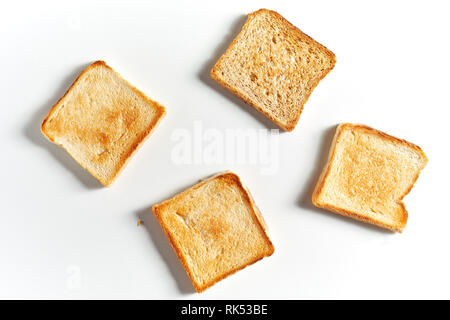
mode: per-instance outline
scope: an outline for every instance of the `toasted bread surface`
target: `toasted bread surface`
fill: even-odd
[[[396,138],[387,134],[364,125],[344,123],[340,125],[336,132],[330,152],[328,162],[324,168],[314,191],[312,201],[316,206],[369,223],[400,232],[405,228],[407,222],[408,214],[402,200],[411,190],[421,171],[426,165],[428,160],[424,152],[417,146],[404,140]]]
[[[83,71],[65,94],[53,107],[41,127],[43,134],[51,141],[61,146],[83,167],[87,170],[105,186],[111,185],[131,157],[162,119],[166,112],[163,106],[149,98],[126,81],[103,61],[96,61]]]
[[[332,52],[294,26],[276,12],[265,9],[261,9],[248,15],[248,19],[242,30],[213,68],[211,72],[212,78],[266,116],[282,128],[288,131],[292,131],[298,123],[304,105],[315,87],[333,68],[336,62],[336,57]]]
[[[230,172],[220,174],[198,184],[168,200],[152,207],[154,212],[197,291],[202,292],[217,282],[253,263],[273,253],[274,248],[267,234],[267,228],[262,216],[249,192],[236,174]]]

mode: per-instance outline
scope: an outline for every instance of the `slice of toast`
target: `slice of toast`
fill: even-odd
[[[213,68],[211,74],[213,79],[269,118],[284,130],[292,131],[299,120],[303,107],[313,90],[318,84],[333,68],[336,62],[336,57],[331,51],[298,29],[276,12],[265,9],[261,9],[248,15],[247,21],[239,34]]]
[[[338,126],[330,152],[328,162],[324,168],[311,199],[316,206],[347,216],[395,231],[401,232],[406,226],[408,214],[402,200],[410,191],[418,178],[421,171],[426,165],[428,160],[424,152],[416,145],[363,125],[345,123]]]
[[[83,71],[65,94],[53,107],[41,127],[42,133],[51,141],[61,146],[83,167],[87,170],[105,186],[111,185],[132,156],[142,144],[166,113],[165,108],[157,102],[153,101],[126,81],[103,61],[96,61]]]
[[[220,174],[198,184],[168,200],[152,207],[154,212],[197,291],[201,292],[228,276],[265,257],[273,254],[274,248],[267,234],[267,226],[250,193],[236,174],[230,172]]]

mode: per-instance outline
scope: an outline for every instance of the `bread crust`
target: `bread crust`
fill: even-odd
[[[105,61],[99,60],[94,62],[81,72],[76,79],[65,93],[52,107],[49,113],[41,125],[41,131],[48,140],[62,147],[86,170],[92,175],[100,181],[103,185],[107,187],[111,186],[116,179],[126,166],[132,157],[159,124],[166,114],[166,110],[164,106],[146,96],[145,94],[132,85],[118,73],[104,62]],[[121,157],[119,165],[115,166],[115,171],[110,179],[106,180],[96,172],[90,169],[83,163],[75,159],[77,158],[63,145],[56,143],[54,138],[51,133],[46,130],[46,126],[49,120],[62,108],[61,103],[68,94],[78,83],[87,72],[96,67],[104,67],[110,70],[146,102],[154,106],[158,109],[159,116],[155,122],[150,124],[144,131],[140,133],[138,137],[123,156]]]
[[[274,247],[268,235],[267,226],[259,210],[256,205],[252,196],[237,174],[230,172],[223,173],[220,173],[206,180],[200,182],[171,198],[153,206],[152,209],[161,226],[168,238],[171,245],[178,257],[185,270],[189,276],[196,291],[200,293],[222,280],[233,274],[258,261],[273,254],[274,252]],[[242,191],[258,223],[258,226],[262,232],[267,242],[270,247],[270,251],[265,254],[257,256],[245,265],[237,267],[225,273],[220,275],[203,285],[199,284],[192,273],[186,258],[180,249],[175,238],[170,229],[164,222],[161,216],[161,211],[172,201],[190,194],[192,191],[217,178],[221,178],[226,180],[228,184],[237,184]]]
[[[212,69],[210,73],[211,77],[223,87],[237,96],[246,103],[265,115],[268,118],[281,128],[287,131],[293,131],[295,128],[299,120],[305,104],[314,90],[323,78],[333,69],[336,62],[336,57],[334,53],[311,37],[304,33],[298,28],[291,23],[276,11],[265,9],[263,8],[249,14],[246,22],[241,31],[232,42],[224,54],[220,57],[218,61]],[[325,71],[312,85],[311,90],[309,90],[296,115],[294,122],[289,124],[285,124],[268,112],[262,107],[252,101],[245,95],[240,92],[234,87],[230,85],[220,76],[219,68],[226,55],[231,53],[234,48],[238,43],[241,35],[245,33],[248,29],[250,24],[249,23],[253,17],[265,12],[269,13],[284,24],[288,26],[291,30],[302,38],[306,38],[313,42],[322,49],[325,54],[329,57],[332,62],[332,67]]]
[[[401,227],[388,224],[370,217],[364,216],[356,212],[351,211],[328,204],[321,203],[319,199],[324,187],[326,180],[330,173],[330,165],[334,160],[336,152],[336,144],[343,133],[345,128],[358,129],[363,129],[388,140],[398,142],[416,150],[422,155],[425,161],[425,166],[428,161],[428,158],[422,149],[416,145],[403,139],[398,138],[381,131],[365,125],[359,124],[343,123],[338,126],[331,145],[327,163],[324,167],[312,195],[312,201],[315,206],[346,216],[368,223],[401,233],[404,229],[406,225],[408,217],[408,213],[402,200],[411,190],[415,184],[423,168],[415,175],[413,182],[406,191],[401,195],[397,201],[403,213],[403,219]]]

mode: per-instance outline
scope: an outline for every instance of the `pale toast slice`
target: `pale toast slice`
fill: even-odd
[[[238,35],[211,71],[212,78],[253,107],[262,113],[286,131],[292,131],[298,123],[304,105],[314,89],[318,84],[333,68],[336,62],[336,57],[331,51],[298,29],[276,12],[264,8],[248,15],[247,21]]]
[[[328,162],[324,168],[315,189],[312,198],[313,203],[317,206],[346,216],[396,231],[401,232],[406,226],[408,214],[402,199],[409,193],[416,181],[422,169],[426,166],[428,159],[424,152],[417,146],[404,140],[396,138],[387,134],[364,125],[344,123],[338,126],[329,155]]]
[[[220,174],[200,183],[168,200],[152,207],[155,214],[197,291],[201,292],[228,276],[265,257],[273,254],[274,248],[267,234],[267,226],[250,193],[236,174],[230,172]]]
[[[110,186],[125,166],[131,157],[159,123],[166,113],[165,108],[158,103],[150,99],[140,91],[131,85],[103,61],[96,61],[83,71],[65,94],[53,107],[41,127],[42,133],[51,141],[61,146],[83,167],[87,170],[105,186]]]

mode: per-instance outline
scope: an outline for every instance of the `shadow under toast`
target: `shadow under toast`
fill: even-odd
[[[176,281],[178,288],[182,294],[190,294],[196,292],[189,277],[183,267],[160,224],[152,210],[151,205],[149,207],[139,210],[136,213],[137,218],[141,220],[158,252],[161,257],[166,263],[171,274]]]

